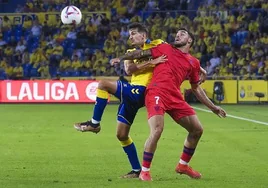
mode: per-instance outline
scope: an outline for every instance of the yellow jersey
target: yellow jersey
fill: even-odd
[[[139,70],[133,73],[131,79],[131,84],[136,85],[144,86],[147,87],[147,86],[150,82],[152,78],[153,70],[154,67],[148,67],[148,68],[141,70]],[[164,41],[160,39],[157,39],[152,41],[148,40],[147,40],[145,44],[143,45],[142,50],[146,50],[154,47],[162,43],[164,43]],[[137,64],[144,62],[144,60],[134,60],[134,63]],[[130,49],[126,51],[128,52],[133,51],[137,49],[135,48],[134,49]]]

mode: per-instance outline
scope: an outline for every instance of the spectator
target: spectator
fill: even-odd
[[[69,56],[64,56],[64,58],[60,61],[59,70],[61,72],[66,71],[70,71],[71,69],[71,62],[68,57]]]
[[[6,73],[8,78],[11,79],[12,79],[13,71],[13,67],[9,64],[8,63],[6,69],[5,67],[5,71]],[[1,68],[0,67],[0,69],[1,69]]]
[[[2,22],[2,31],[6,31],[11,29],[12,25],[11,21],[10,20],[7,16],[4,16]]]
[[[23,78],[23,70],[22,66],[18,63],[16,63],[16,65],[13,70],[13,73],[12,77],[17,80],[19,80]]]
[[[213,80],[217,80],[221,79],[221,77],[220,72],[218,66],[215,70],[214,75],[213,73],[212,77]]]
[[[47,63],[45,62],[43,62],[39,65],[41,65],[38,69],[38,73],[39,73],[41,78],[44,79],[49,79],[50,77],[49,71],[49,67]]]
[[[127,31],[127,26],[123,26],[122,28],[121,26],[120,39],[124,41],[128,40],[129,34],[128,29]]]
[[[16,47],[15,51],[20,51],[21,53],[25,51],[24,50],[26,49],[26,46],[21,42],[23,41],[18,41],[18,43]]]
[[[210,60],[211,67],[213,68],[213,69],[219,65],[220,65],[220,60],[221,60],[218,56],[216,52],[213,52],[213,56]]]
[[[91,20],[91,23],[96,26],[98,27],[100,24],[100,20],[97,14],[94,14]]]
[[[80,61],[79,60],[77,55],[74,55],[74,56],[71,66],[74,71],[79,71],[80,69],[81,67],[82,69],[82,65]]]
[[[120,19],[119,18],[119,22],[123,25],[126,25],[130,23],[130,20],[124,15],[122,15]]]
[[[38,20],[35,20],[33,23],[33,25],[31,29],[32,34],[34,37],[38,37],[41,36],[42,31],[42,27],[38,22]]]
[[[72,39],[73,40],[77,39],[77,33],[75,29],[76,28],[72,28],[72,29],[69,33],[68,31],[67,37],[68,39]]]

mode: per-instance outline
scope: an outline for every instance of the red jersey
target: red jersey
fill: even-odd
[[[168,44],[161,44],[156,47],[150,49],[153,58],[156,58],[162,55],[166,55],[168,60],[164,63],[159,64],[154,68],[153,75],[151,82],[147,88],[148,89],[157,88],[161,91],[165,92],[170,91],[174,92],[175,90],[180,93],[180,86],[184,80],[189,79],[191,83],[199,83],[199,77],[200,65],[199,60],[192,56],[188,53],[184,53],[180,50]]]

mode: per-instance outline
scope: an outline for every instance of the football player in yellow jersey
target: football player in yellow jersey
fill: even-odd
[[[97,133],[101,130],[100,121],[107,103],[109,93],[117,97],[121,102],[118,109],[117,122],[117,137],[121,144],[124,150],[127,155],[132,168],[131,172],[121,177],[124,178],[138,178],[141,168],[140,163],[138,159],[136,148],[132,140],[129,135],[129,132],[137,112],[140,108],[144,106],[144,94],[147,86],[151,79],[152,75],[153,66],[158,63],[166,61],[164,56],[154,60],[136,61],[124,61],[126,73],[130,75],[132,74],[131,83],[123,81],[118,81],[100,80],[97,91],[97,97],[95,105],[92,119],[89,121],[78,123],[74,125],[77,130],[82,131],[89,131]],[[136,48],[148,49],[164,42],[161,40],[155,40],[151,41],[147,38],[148,32],[145,26],[138,23],[134,23],[129,26],[129,38],[132,44]]]

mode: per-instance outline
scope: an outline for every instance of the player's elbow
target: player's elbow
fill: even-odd
[[[199,90],[200,86],[197,84],[191,84],[191,88],[193,93],[197,93]]]

